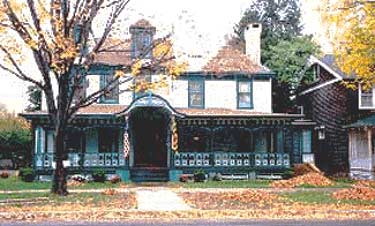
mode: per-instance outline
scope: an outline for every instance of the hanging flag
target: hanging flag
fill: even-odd
[[[129,136],[127,130],[125,130],[123,139],[124,153],[124,157],[127,158],[129,154],[130,149]]]
[[[178,139],[177,124],[174,117],[172,118],[171,129],[171,136],[172,134],[171,141],[171,147],[174,152],[178,152]]]

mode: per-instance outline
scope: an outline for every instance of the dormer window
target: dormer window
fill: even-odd
[[[134,59],[139,58],[146,59],[150,59],[152,56],[152,49],[151,44],[152,46],[153,37],[156,31],[156,28],[151,25],[147,20],[142,19],[142,20],[137,21],[134,25],[130,26],[130,32],[132,36],[131,38],[132,42],[132,48],[131,57]]]
[[[374,109],[375,107],[374,89],[374,87],[367,89],[363,89],[363,87],[361,86],[359,86],[359,109]]]
[[[152,57],[152,53],[151,42],[152,38],[150,34],[144,33],[140,33],[138,34],[133,36],[132,45],[132,57],[133,59],[140,58],[145,59],[149,59]]]

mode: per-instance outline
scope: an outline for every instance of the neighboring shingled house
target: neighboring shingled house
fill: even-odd
[[[320,59],[313,57],[309,58],[310,69],[305,73],[310,73],[309,76],[313,75],[314,81],[307,85],[303,85],[297,98],[297,103],[303,107],[306,117],[314,121],[318,124],[313,135],[312,149],[314,150],[316,164],[322,169],[330,173],[345,172],[349,172],[349,151],[348,147],[349,143],[349,137],[347,127],[348,125],[369,114],[368,107],[364,107],[369,104],[365,96],[360,89],[356,90],[348,89],[343,83],[343,81],[352,81],[355,76],[349,76],[342,72],[337,66],[333,55],[326,55]]]
[[[202,169],[206,172],[219,172],[223,174],[247,174],[281,173],[289,168],[293,164],[312,159],[311,152],[311,128],[315,123],[304,120],[301,114],[272,113],[272,86],[273,72],[260,64],[260,40],[262,28],[260,24],[250,24],[245,32],[246,42],[246,55],[230,47],[224,47],[199,70],[188,71],[175,80],[170,81],[168,86],[159,91],[138,93],[133,91],[118,92],[131,83],[122,84],[106,94],[99,102],[80,110],[71,124],[71,131],[66,142],[69,152],[67,162],[69,173],[77,173],[90,174],[94,168],[104,168],[108,174],[118,173],[125,180],[141,181],[148,180],[177,180],[180,174]],[[87,78],[87,87],[83,95],[89,95],[105,85],[114,75],[115,67],[130,65],[139,55],[140,46],[150,45],[154,40],[156,29],[145,20],[141,20],[130,27],[131,39],[120,41],[110,40],[112,45],[97,55]],[[50,176],[54,166],[53,133],[45,111],[22,114],[31,121],[35,132],[34,166],[39,178]],[[152,80],[160,75],[152,73],[148,79]],[[152,54],[144,56],[152,60]]]

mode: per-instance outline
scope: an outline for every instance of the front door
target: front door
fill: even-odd
[[[162,108],[152,107],[142,107],[133,110],[130,117],[131,129],[132,134],[131,135],[134,146],[134,167],[167,167],[167,142],[168,118],[169,118],[168,114],[164,112]]]

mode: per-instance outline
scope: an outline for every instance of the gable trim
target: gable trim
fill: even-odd
[[[343,80],[343,77],[326,64],[317,58],[313,56],[310,56],[308,60],[308,66],[310,67],[315,64],[317,64],[322,67],[328,72],[336,78],[333,79],[323,83],[316,86],[311,87],[308,89],[300,93],[299,95],[304,95],[326,86]]]

